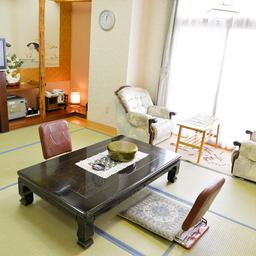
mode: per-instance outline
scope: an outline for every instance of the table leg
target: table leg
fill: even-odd
[[[33,193],[28,187],[24,185],[20,179],[19,177],[18,181],[18,185],[19,193],[21,197],[20,201],[21,203],[22,204],[26,206],[32,203],[33,203]]]
[[[94,232],[93,222],[93,218],[89,219],[86,218],[86,219],[79,216],[76,217],[78,226],[77,234],[78,240],[77,242],[81,247],[86,248],[87,248],[93,244],[93,239],[92,239]]]
[[[172,167],[168,172],[167,180],[172,183],[174,183],[177,179],[177,175],[179,172],[180,165],[180,161],[178,161],[176,165],[172,166]]]
[[[179,151],[178,150],[178,148],[180,140],[182,128],[182,126],[180,126],[179,129],[177,141],[176,146],[175,152]]]
[[[205,138],[205,134],[206,132],[205,131],[201,133],[203,133],[203,134],[200,147],[199,150],[198,156],[197,163],[199,163],[203,148],[203,146]]]

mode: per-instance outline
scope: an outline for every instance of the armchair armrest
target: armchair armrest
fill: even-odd
[[[244,157],[250,160],[255,161],[256,161],[256,143],[252,141],[245,141],[241,143],[240,152],[239,154]]]
[[[255,143],[256,141],[256,131],[254,131],[246,130],[245,133],[250,135],[250,140],[254,141]]]
[[[154,123],[158,121],[153,117],[151,115],[139,113],[137,112],[129,112],[128,114],[127,112],[127,117],[128,121],[132,126],[141,128],[148,129],[150,127],[151,123]]]
[[[254,133],[252,131],[248,130],[246,130],[245,133],[250,135],[250,136]]]
[[[153,105],[155,106],[150,106],[148,109],[148,113],[149,115],[161,118],[171,119],[173,115],[176,115],[176,113],[171,111],[167,108],[165,107],[159,106]]]
[[[235,141],[234,140],[233,145],[236,146],[240,147],[241,146],[241,142]]]

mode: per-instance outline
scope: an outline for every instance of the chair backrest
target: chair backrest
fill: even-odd
[[[148,91],[142,88],[129,86],[121,86],[115,93],[119,99],[121,104],[123,107],[126,113],[131,112],[136,112],[146,114],[148,110],[148,107],[153,106],[153,103],[149,94]]]
[[[189,213],[184,221],[182,225],[182,230],[185,231],[187,230],[199,222],[209,208],[211,204],[219,192],[223,185],[225,181],[225,179],[224,178],[220,178],[215,180],[214,181],[214,182],[202,191],[197,198]]]
[[[55,120],[57,121],[53,121],[41,124],[39,127],[39,132],[41,144],[42,149],[44,158],[47,159],[49,158],[63,153],[72,151],[72,146],[67,121],[63,120]]]

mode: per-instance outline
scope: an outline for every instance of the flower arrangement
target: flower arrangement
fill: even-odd
[[[17,54],[12,54],[14,55],[7,56],[6,60],[7,60],[6,78],[7,81],[9,85],[18,85],[20,80],[20,75],[18,71],[17,72],[17,68],[21,67],[23,63],[23,61],[19,59],[16,55]]]
[[[7,74],[9,74],[12,72],[10,71],[18,68],[22,66],[23,62],[23,61],[18,58],[16,54],[14,54],[10,56],[7,56]]]

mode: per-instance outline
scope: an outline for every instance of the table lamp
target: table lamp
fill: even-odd
[[[76,92],[78,91],[74,92],[71,92],[71,104],[80,104],[80,92]]]

